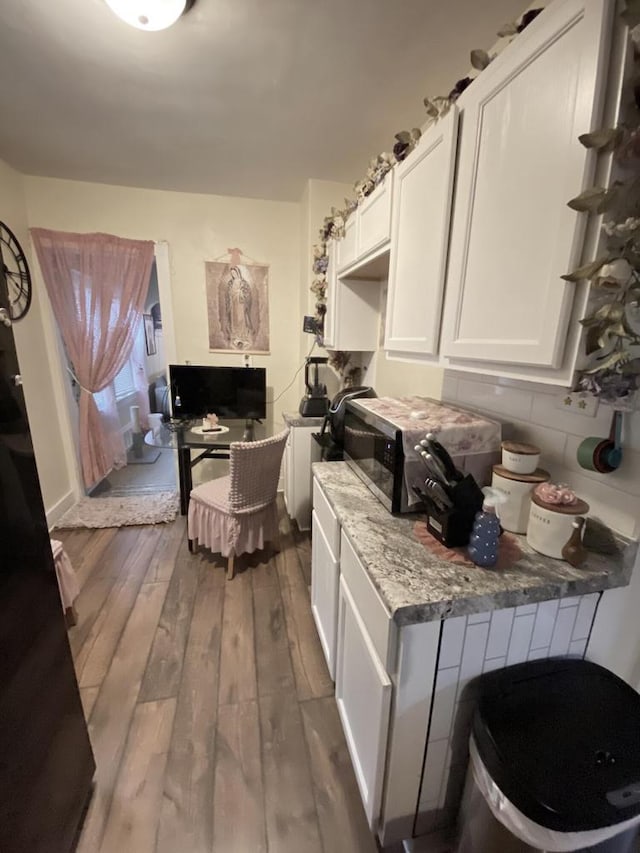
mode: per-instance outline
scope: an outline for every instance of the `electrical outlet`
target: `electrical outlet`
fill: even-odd
[[[243,354],[243,365],[246,367],[251,367],[252,365],[252,359],[251,355],[247,354]]]
[[[583,392],[574,392],[568,391],[556,398],[556,408],[571,413],[585,417],[594,417],[598,411],[599,403],[598,398]]]

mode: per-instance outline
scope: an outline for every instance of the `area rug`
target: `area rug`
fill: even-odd
[[[152,495],[139,495],[127,497],[83,498],[60,518],[54,528],[99,528],[154,524],[170,522],[174,520],[179,510],[179,495],[174,492],[158,492]]]

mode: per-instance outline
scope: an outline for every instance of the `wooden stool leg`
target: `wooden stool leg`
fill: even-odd
[[[272,541],[273,547],[277,553],[281,550],[281,536],[279,528],[277,528],[277,531]]]
[[[227,580],[231,580],[234,578],[235,568],[234,564],[235,556],[233,550],[229,555],[227,559]]]

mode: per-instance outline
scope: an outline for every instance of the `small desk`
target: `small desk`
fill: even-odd
[[[246,424],[238,422],[220,423],[228,428],[228,432],[199,434],[194,433],[191,428],[168,428],[165,424],[157,432],[150,431],[146,433],[144,440],[146,445],[177,450],[178,456],[180,503],[182,516],[187,514],[190,493],[193,487],[192,476],[192,468],[204,459],[228,459],[231,443],[246,440]],[[253,441],[269,437],[271,433],[264,423],[254,422],[253,429]],[[195,458],[191,458],[191,450],[203,450]]]

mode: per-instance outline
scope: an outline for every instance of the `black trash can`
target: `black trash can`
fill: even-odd
[[[558,658],[529,662],[484,675],[477,682],[478,698],[470,744],[470,764],[460,812],[458,853],[524,853],[528,851],[590,851],[594,853],[630,853],[636,849],[640,819],[640,695],[608,670],[585,660]]]

